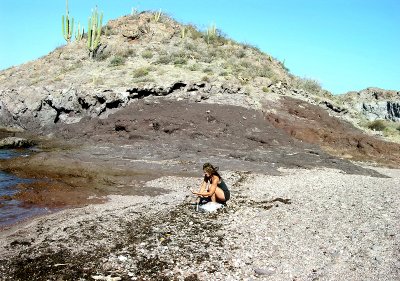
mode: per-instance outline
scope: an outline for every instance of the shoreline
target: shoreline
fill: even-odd
[[[196,213],[188,202],[188,193],[185,186],[197,186],[198,178],[176,177],[163,177],[146,182],[146,186],[161,187],[168,189],[170,193],[153,197],[110,195],[107,203],[62,211],[8,231],[1,231],[1,252],[0,271],[7,280],[24,280],[22,271],[31,274],[31,280],[57,280],[93,280],[94,276],[110,276],[128,280],[254,280],[311,280],[318,278],[329,280],[340,280],[343,275],[352,280],[394,280],[400,276],[400,271],[396,265],[400,258],[394,250],[400,246],[400,226],[396,222],[400,215],[398,194],[400,183],[400,169],[368,167],[388,176],[384,178],[346,174],[336,169],[280,169],[281,175],[267,175],[245,172],[223,172],[224,178],[228,183],[233,195],[226,208],[216,213],[206,214]],[[46,274],[41,267],[47,268]]]

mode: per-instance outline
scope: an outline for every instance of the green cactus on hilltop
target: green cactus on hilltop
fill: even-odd
[[[66,0],[66,16],[63,15],[62,18],[62,33],[64,38],[67,42],[68,44],[71,40],[73,31],[74,22],[74,19],[69,17],[68,4],[68,0]]]
[[[154,22],[158,23],[160,20],[162,14],[161,9],[159,11],[154,14]]]
[[[181,29],[181,37],[183,40],[186,36],[187,31],[185,26],[182,26]]]
[[[213,24],[209,26],[206,32],[206,36],[207,44],[211,44],[209,43],[217,37],[217,30],[215,24]]]
[[[96,7],[92,12],[92,14],[90,18],[89,16],[88,23],[88,31],[87,36],[88,34],[87,43],[87,47],[89,51],[89,57],[94,58],[98,49],[100,45],[101,32],[102,26],[103,13],[99,14]]]
[[[84,30],[83,25],[81,28],[80,23],[78,23],[78,26],[76,30],[75,31],[75,40],[79,41],[82,40],[84,32]]]

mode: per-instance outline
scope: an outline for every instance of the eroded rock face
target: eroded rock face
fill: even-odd
[[[150,97],[158,97],[163,96],[169,99],[184,100],[195,102],[202,102],[210,99],[214,103],[224,103],[242,106],[252,106],[248,104],[244,105],[242,101],[246,96],[242,89],[226,84],[213,85],[205,82],[193,83],[188,83],[177,81],[172,83],[160,85],[150,84],[141,87],[96,89],[86,90],[88,89],[70,87],[62,89],[55,89],[50,86],[46,87],[23,87],[12,89],[5,89],[0,91],[0,125],[9,127],[15,126],[30,130],[34,130],[45,127],[51,127],[57,123],[71,124],[79,122],[83,117],[96,117],[105,118],[110,114],[114,113],[120,109],[125,107],[133,101]]]
[[[358,103],[356,108],[366,116],[368,120],[387,119],[395,122],[400,121],[400,99],[398,102],[394,101],[386,101],[366,102]]]
[[[115,92],[111,90],[107,90],[102,92],[93,92],[89,93],[83,90],[79,90],[74,88],[69,88],[58,90],[53,89],[50,87],[26,87],[17,89],[7,89],[0,92],[1,111],[0,118],[0,123],[6,125],[15,124],[25,129],[32,129],[50,126],[58,122],[67,123],[76,123],[86,116],[100,116],[108,109],[120,106],[128,101],[128,93],[124,92]]]
[[[359,92],[350,92],[343,96],[343,99],[364,116],[369,120],[372,121],[379,119],[384,119],[396,122],[400,122],[400,91],[392,91],[384,90],[377,88],[368,88]]]

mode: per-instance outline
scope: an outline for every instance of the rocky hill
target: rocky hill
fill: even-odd
[[[1,123],[5,125],[13,121],[14,125],[26,128],[49,126],[54,123],[75,123],[85,116],[106,116],[115,109],[125,106],[134,100],[150,96],[166,96],[176,98],[180,96],[194,101],[201,99],[204,94],[216,99],[215,95],[231,94],[245,96],[264,95],[263,89],[269,91],[268,87],[279,81],[290,81],[291,79],[281,63],[252,47],[239,44],[216,34],[207,45],[205,35],[191,26],[183,26],[171,19],[163,16],[159,21],[154,21],[154,15],[150,13],[143,13],[137,16],[128,16],[109,22],[103,30],[104,34],[95,60],[89,58],[85,38],[55,50],[41,59],[3,71],[0,75],[2,119],[6,116],[11,117]],[[241,103],[233,97],[227,101],[224,97],[222,102]],[[181,30],[185,30],[184,37]]]

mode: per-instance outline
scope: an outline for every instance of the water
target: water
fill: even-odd
[[[0,159],[9,159],[15,157],[24,157],[29,155],[28,151],[22,150],[6,150],[0,149]]]
[[[2,196],[11,196],[17,193],[18,191],[15,186],[20,183],[27,183],[32,182],[32,180],[19,178],[10,174],[0,171],[0,227],[6,226],[27,219],[33,216],[47,213],[50,211],[46,208],[41,208],[33,206],[22,206],[20,201],[16,200],[9,200]],[[23,157],[28,155],[28,151],[6,150],[0,150],[0,159],[8,159],[14,157]]]

